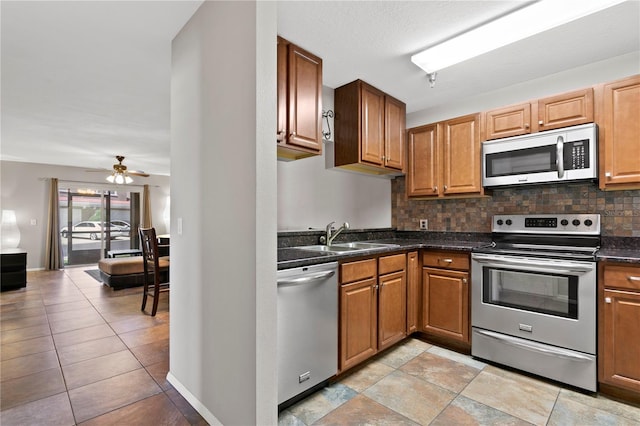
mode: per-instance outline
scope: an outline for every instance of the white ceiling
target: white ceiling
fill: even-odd
[[[101,168],[110,167],[116,154],[126,155],[125,165],[154,174],[169,174],[169,134],[170,41],[200,5],[202,1],[49,1],[39,2],[3,0],[0,4],[2,63],[1,75],[2,117],[0,156],[5,160]],[[410,62],[411,55],[424,48],[525,5],[523,1],[278,1],[278,34],[323,58],[323,85],[334,88],[359,78],[406,102],[408,113],[434,107],[583,65],[640,50],[640,1],[632,0],[596,14],[440,71],[434,90],[428,87],[424,72]]]

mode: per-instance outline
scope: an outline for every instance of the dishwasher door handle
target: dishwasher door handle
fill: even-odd
[[[334,269],[329,271],[323,271],[321,272],[302,275],[294,278],[283,278],[277,280],[277,285],[282,286],[301,285],[310,283],[326,279],[332,277],[335,273]]]

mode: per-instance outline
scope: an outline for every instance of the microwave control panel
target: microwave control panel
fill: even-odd
[[[579,141],[564,142],[563,162],[565,170],[570,170],[585,169],[590,167],[589,156],[589,140],[581,140]]]

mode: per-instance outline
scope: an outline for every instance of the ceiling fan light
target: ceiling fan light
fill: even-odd
[[[124,176],[125,184],[129,184],[133,182],[133,179],[127,175]]]
[[[118,174],[115,178],[115,183],[118,184],[123,184],[125,180],[122,174]]]
[[[559,26],[615,5],[625,0],[583,0],[579,2],[559,2],[552,0],[542,0],[458,36],[433,46],[412,56],[411,61],[429,74],[512,43]]]
[[[113,183],[114,183],[115,179],[115,177],[112,173],[112,175],[109,175],[106,179],[108,182]]]

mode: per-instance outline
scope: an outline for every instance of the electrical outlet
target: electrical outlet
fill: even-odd
[[[428,228],[428,220],[426,219],[422,219],[419,221],[420,225],[420,229],[423,230],[427,230]]]

